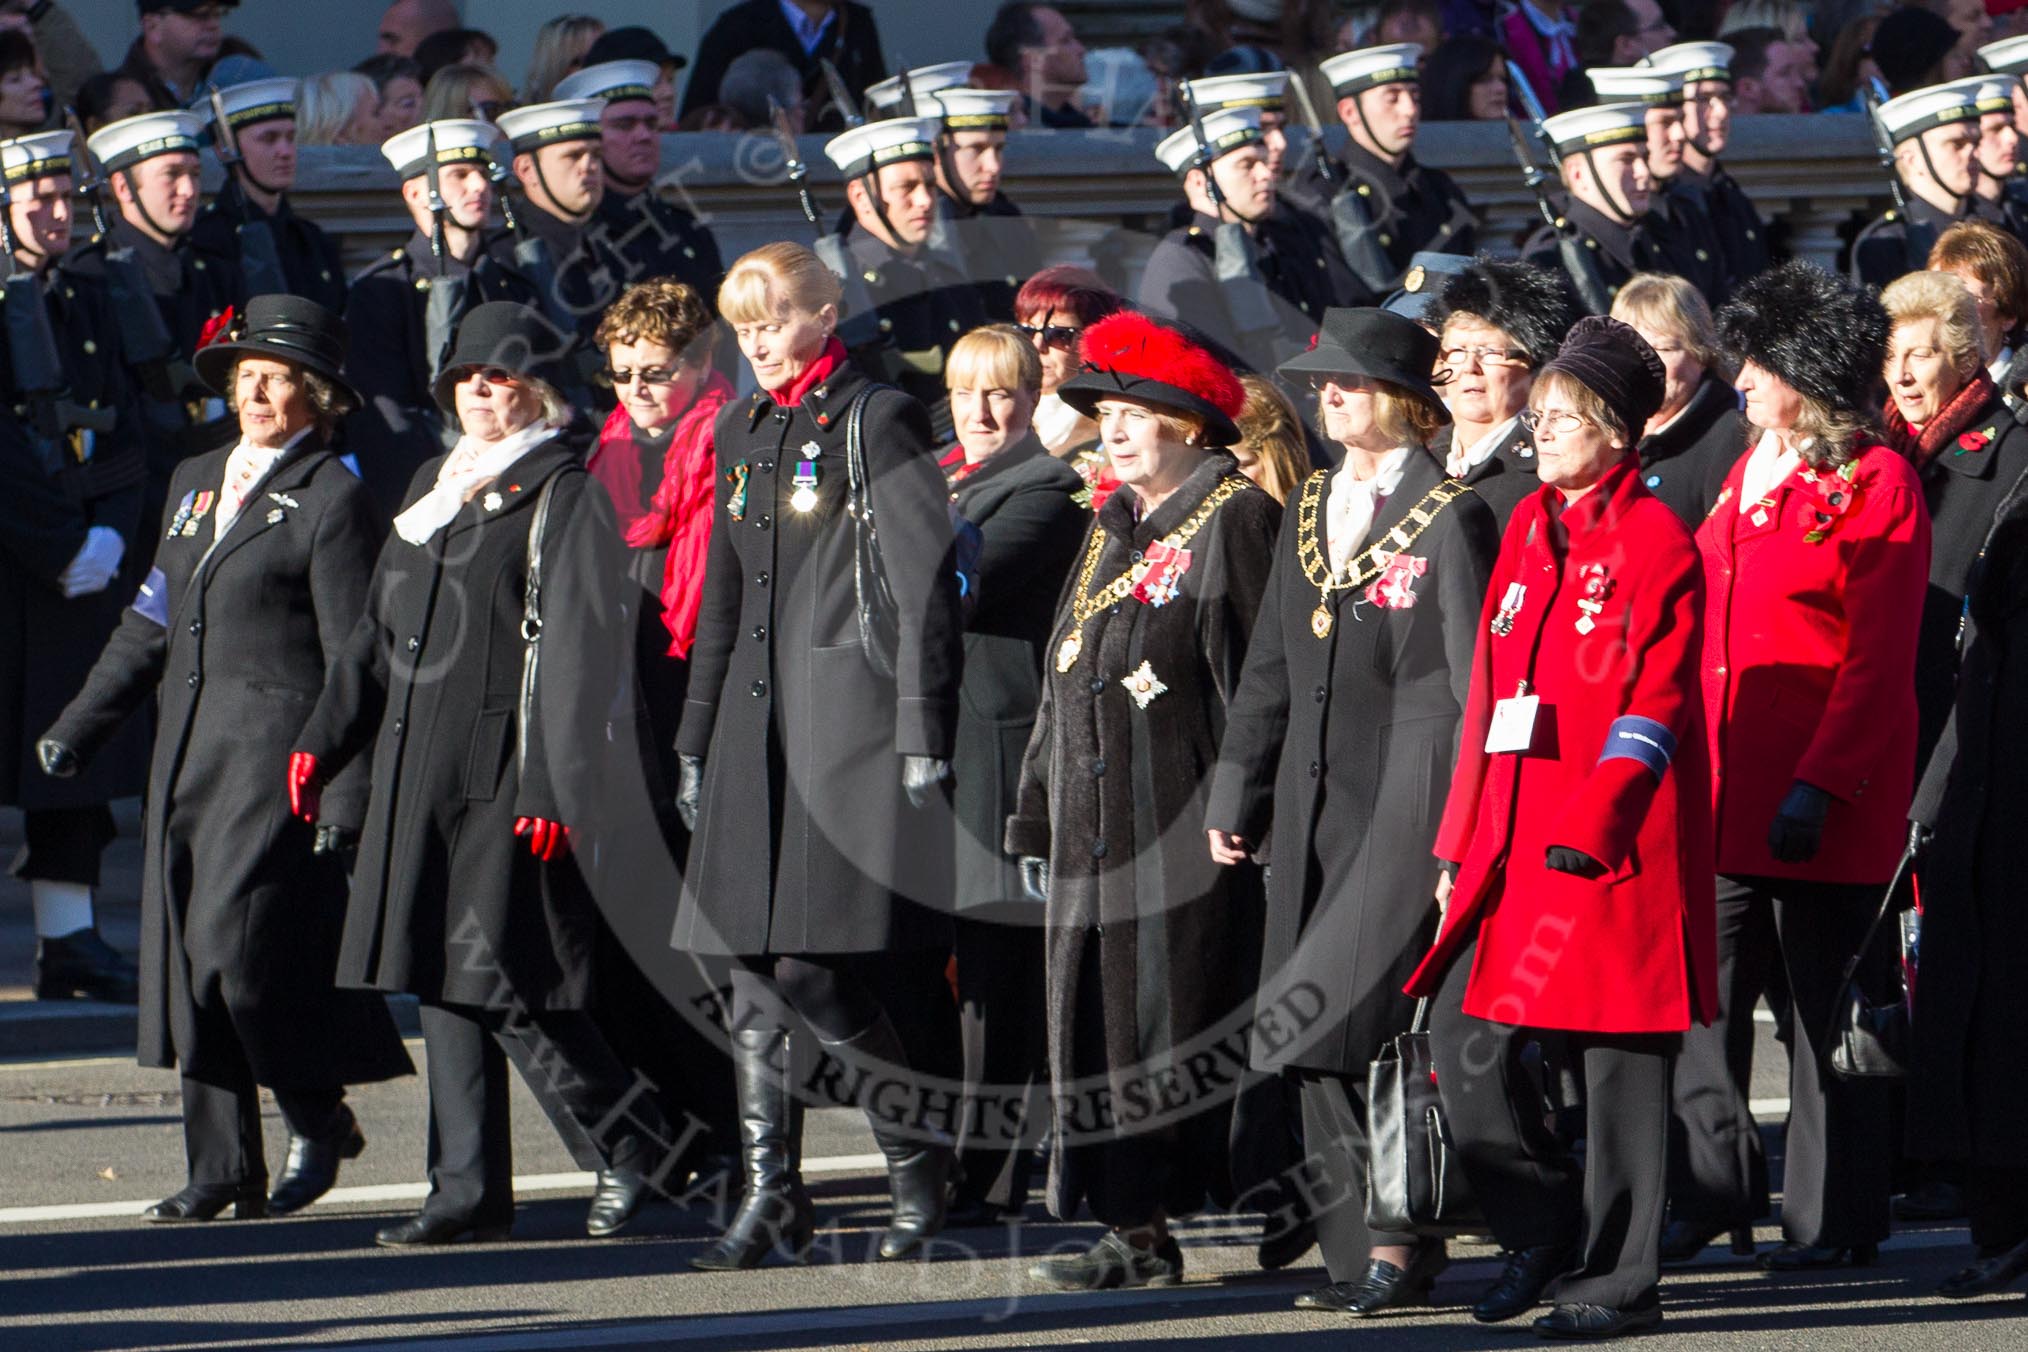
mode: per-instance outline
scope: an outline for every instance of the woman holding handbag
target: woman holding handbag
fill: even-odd
[[[1445,1256],[1442,1240],[1369,1232],[1364,1204],[1368,1066],[1388,1039],[1409,1026],[1411,1006],[1401,987],[1434,936],[1435,916],[1408,904],[1436,883],[1430,854],[1470,679],[1481,604],[1499,538],[1491,509],[1429,454],[1427,442],[1448,416],[1428,376],[1436,361],[1437,339],[1415,322],[1381,309],[1327,309],[1317,345],[1279,368],[1317,389],[1319,427],[1345,451],[1337,467],[1311,475],[1294,494],[1228,723],[1206,819],[1213,859],[1241,864],[1271,837],[1273,870],[1257,1007],[1266,1009],[1298,986],[1323,991],[1325,1013],[1293,1041],[1255,1035],[1255,1068],[1280,1072],[1298,1086],[1314,1196],[1342,1199],[1313,1217],[1331,1283],[1297,1298],[1298,1307],[1366,1315],[1391,1307],[1424,1303]]]
[[[1659,1325],[1658,1278],[1672,1058],[1684,1029],[1714,1010],[1709,778],[1697,676],[1703,579],[1687,527],[1640,483],[1637,448],[1641,430],[1664,399],[1664,366],[1631,326],[1605,317],[1584,317],[1535,379],[1525,419],[1534,435],[1543,489],[1521,502],[1507,528],[1486,596],[1458,760],[1435,849],[1448,864],[1437,889],[1443,927],[1407,989],[1433,998],[1431,1040],[1443,1104],[1464,1172],[1506,1256],[1506,1269],[1473,1307],[1479,1322],[1500,1322],[1529,1312],[1551,1280],[1562,1278],[1558,1307],[1534,1326],[1547,1337],[1604,1338]],[[1546,1124],[1521,1054],[1530,1037],[1555,1033],[1586,1079],[1588,1150],[1583,1167]]]
[[[948,1030],[898,1029],[881,990],[890,975],[950,946],[949,904],[955,831],[947,800],[962,639],[947,492],[922,404],[867,377],[836,337],[841,286],[811,250],[784,241],[752,251],[731,267],[717,299],[760,388],[726,408],[716,426],[717,498],[679,749],[678,809],[693,836],[672,942],[693,953],[732,958],[730,1027],[747,1191],[724,1236],[692,1265],[709,1270],[754,1268],[776,1247],[795,1257],[811,1245],[815,1215],[797,1167],[802,1119],[790,1059],[792,1024],[807,1024],[826,1059],[822,1082],[866,1111],[888,1167],[894,1214],[876,1250],[883,1260],[912,1255],[943,1226],[951,1158],[948,1118],[890,1105],[921,1100],[909,1050]],[[891,608],[875,601],[881,575],[893,593]]]

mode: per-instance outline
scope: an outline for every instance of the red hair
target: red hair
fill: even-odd
[[[1048,267],[1034,274],[1020,289],[1015,298],[1014,311],[1017,318],[1062,312],[1072,317],[1078,327],[1087,327],[1122,309],[1125,301],[1094,273],[1083,268],[1061,264]]]
[[[1083,335],[1082,354],[1085,365],[1112,374],[1136,377],[1182,389],[1214,406],[1229,418],[1237,418],[1244,408],[1245,391],[1238,377],[1217,357],[1178,331],[1136,312],[1122,311],[1093,324]]]

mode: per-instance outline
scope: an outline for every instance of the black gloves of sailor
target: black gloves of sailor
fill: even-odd
[[[312,854],[320,856],[336,856],[349,865],[358,845],[359,832],[347,827],[330,823],[316,825],[313,840]]]
[[[45,737],[37,742],[36,749],[41,769],[46,775],[56,778],[70,778],[78,774],[82,766],[82,761],[73,749],[57,740]]]
[[[1567,846],[1549,846],[1546,851],[1545,864],[1548,869],[1589,879],[1594,879],[1604,875],[1608,871],[1602,862],[1583,852]]]
[[[678,757],[679,779],[675,800],[675,807],[679,819],[686,830],[695,832],[697,824],[701,799],[704,757],[692,754],[683,754]]]
[[[951,777],[951,765],[948,760],[927,756],[907,755],[903,757],[902,783],[911,805],[919,809],[927,807],[937,794],[939,786]]]
[[[1797,780],[1784,798],[1770,826],[1768,840],[1770,851],[1777,862],[1802,863],[1813,859],[1820,849],[1824,824],[1830,802],[1828,792]]]
[[[1046,859],[1033,856],[1021,856],[1018,862],[1022,888],[1029,900],[1040,903],[1047,902],[1049,886],[1049,865]]]

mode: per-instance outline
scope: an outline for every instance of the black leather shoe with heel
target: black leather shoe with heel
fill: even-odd
[[[265,1179],[233,1184],[191,1184],[178,1193],[147,1208],[142,1214],[143,1219],[153,1223],[209,1222],[231,1209],[233,1219],[261,1219],[267,1214],[267,1192]]]
[[[341,1162],[358,1158],[365,1148],[366,1139],[349,1107],[344,1107],[340,1121],[327,1136],[315,1140],[292,1134],[285,1166],[267,1200],[269,1214],[280,1216],[300,1211],[328,1192],[336,1183]]]
[[[1548,1244],[1506,1252],[1503,1272],[1472,1307],[1473,1318],[1482,1323],[1498,1323],[1517,1317],[1537,1307],[1550,1284],[1567,1271],[1575,1259],[1575,1246],[1563,1244]]]
[[[706,1271],[746,1270],[759,1266],[773,1250],[799,1262],[814,1239],[815,1209],[801,1181],[799,1166],[802,1108],[789,1083],[787,1031],[771,1027],[736,1028],[731,1038],[746,1190],[723,1236],[709,1249],[690,1260],[691,1267]]]

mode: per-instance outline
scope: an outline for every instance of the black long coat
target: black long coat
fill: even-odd
[[[1434,938],[1437,914],[1421,902],[1437,883],[1431,854],[1453,767],[1484,591],[1500,541],[1492,511],[1469,489],[1438,509],[1425,529],[1410,519],[1411,509],[1432,510],[1425,496],[1446,482],[1442,466],[1424,452],[1412,450],[1410,464],[1355,554],[1380,545],[1421,562],[1421,576],[1399,575],[1410,604],[1376,604],[1364,588],[1331,593],[1332,628],[1321,641],[1311,626],[1321,596],[1298,557],[1305,537],[1327,558],[1322,528],[1330,482],[1343,468],[1313,474],[1298,502],[1314,501],[1314,515],[1299,508],[1283,525],[1238,693],[1233,700],[1206,824],[1267,846],[1271,877],[1252,1058],[1258,1069],[1305,1068],[1361,1075],[1385,1040],[1407,1029],[1413,1003],[1402,990]]]
[[[342,313],[347,295],[346,278],[338,246],[318,225],[295,212],[287,197],[282,197],[276,211],[270,215],[248,199],[237,176],[230,176],[202,213],[191,231],[192,244],[206,257],[239,269],[244,276],[243,250],[238,230],[242,222],[265,222],[272,232],[288,292],[312,301],[335,313]]]
[[[1323,180],[1313,162],[1288,190],[1290,199],[1330,230],[1332,201],[1343,192],[1358,192],[1376,231],[1376,241],[1393,268],[1393,283],[1398,284],[1416,252],[1424,251],[1471,255],[1477,248],[1477,219],[1464,193],[1446,172],[1421,163],[1410,152],[1399,169],[1348,140],[1336,155],[1336,170],[1332,181]],[[1372,292],[1348,267],[1344,275],[1351,288],[1336,303],[1348,305],[1378,305],[1388,292]]]
[[[1281,507],[1249,484],[1225,501],[1186,545],[1192,558],[1176,596],[1159,606],[1128,598],[1087,620],[1079,654],[1067,672],[1053,650],[1005,846],[1011,854],[1048,858],[1046,989],[1054,1127],[1049,1176],[1050,1208],[1067,1219],[1087,1200],[1101,1219],[1187,1214],[1211,1198],[1229,1201],[1229,1137],[1259,959],[1261,894],[1258,868],[1219,868],[1209,858],[1203,829],[1208,788],[1269,574]],[[1090,528],[1100,548],[1089,586],[1097,592],[1137,562],[1139,554],[1187,521],[1238,468],[1232,456],[1217,451],[1162,505],[1137,522],[1134,495],[1125,489],[1108,499]],[[1158,1125],[1173,1134],[1143,1152],[1163,1157],[1129,1166],[1123,1152],[1084,1149],[1132,1140]],[[1167,686],[1141,707],[1127,684],[1137,672]],[[1051,635],[1058,646],[1073,627],[1068,591]],[[1203,1073],[1177,1074],[1185,1047],[1202,1054]],[[1199,1039],[1235,1044],[1226,1057],[1200,1045]]]
[[[1922,868],[1925,904],[1908,1095],[1908,1150],[1913,1157],[2017,1169],[2028,1166],[2020,1124],[2028,1118],[2028,1043],[2020,1034],[2028,1019],[2028,990],[2019,977],[2028,966],[2028,909],[2021,906],[2022,816],[2028,809],[2028,559],[2028,495],[2018,481],[2002,507],[1971,582],[1965,648],[1952,719],[1927,768],[1910,815],[1938,832]]]
[[[942,227],[954,241],[964,275],[972,281],[986,322],[1013,323],[1016,297],[1022,284],[1042,267],[1037,225],[1001,192],[981,208],[958,202],[940,191],[937,202]]]
[[[1727,292],[1769,267],[1771,260],[1766,224],[1747,194],[1723,166],[1714,162],[1709,175],[1700,175],[1686,164],[1676,180],[1697,199],[1716,231],[1725,265]]]
[[[875,312],[879,340],[854,349],[852,360],[874,378],[893,385],[922,403],[929,413],[933,438],[942,443],[953,435],[944,367],[950,351],[964,334],[989,322],[979,290],[942,255],[923,248],[910,255],[897,251],[853,222],[847,228],[845,243],[852,265],[860,270]]]
[[[1746,426],[1736,390],[1715,375],[1708,372],[1679,416],[1663,430],[1639,440],[1638,451],[1642,481],[1652,494],[1666,502],[1694,532],[1711,510],[1733,466],[1748,447]]]
[[[623,286],[656,277],[669,277],[694,289],[708,310],[715,312],[718,287],[725,271],[716,238],[691,212],[663,199],[651,188],[629,195],[619,194],[609,183],[594,216],[594,225],[608,249],[625,265],[619,279]]]
[[[859,644],[845,456],[848,409],[869,378],[849,361],[792,407],[778,407],[763,392],[728,406],[716,425],[717,501],[678,750],[707,758],[700,811],[672,938],[676,947],[707,954],[844,953],[941,946],[950,935],[941,913],[951,894],[953,824],[946,804],[912,808],[901,786],[902,756],[951,757],[962,650],[947,495],[921,404],[893,389],[876,390],[864,412],[864,447],[881,555],[897,600],[900,634],[895,678],[876,675]],[[797,461],[815,465],[817,504],[805,513],[790,504]]]
[[[259,1084],[304,1089],[390,1078],[411,1071],[383,999],[334,989],[334,968],[346,904],[346,879],[337,858],[312,856],[312,828],[290,815],[286,791],[288,758],[328,669],[361,613],[370,561],[386,526],[355,479],[313,436],[280,458],[221,539],[214,542],[215,499],[224,478],[227,450],[196,457],[177,467],[152,573],[79,693],[48,733],[89,758],[153,697],[160,700],[145,822],[139,1061],[203,1079],[233,1076],[242,1050]],[[366,781],[363,766],[334,779],[323,795],[325,821],[358,823]],[[229,1018],[237,1046],[218,1046],[204,1031]]]
[[[1085,482],[1068,463],[1050,456],[1032,435],[1000,453],[962,481],[952,498],[960,515],[981,530],[980,597],[966,627],[954,760],[953,806],[958,822],[955,906],[960,913],[1010,906],[1026,911],[1017,862],[1001,849],[1006,819],[1014,810],[1022,761],[1040,700],[1044,658],[1059,596],[1091,519],[1075,499]]]
[[[1489,457],[1467,470],[1462,479],[1494,513],[1496,525],[1502,531],[1522,500],[1534,494],[1541,486],[1532,435],[1517,422]],[[1433,455],[1441,462],[1448,453],[1455,428],[1444,426],[1430,444]]]
[[[629,694],[630,599],[610,499],[582,468],[577,446],[554,437],[528,451],[422,546],[390,534],[373,571],[364,615],[345,645],[297,745],[335,768],[371,752],[372,776],[339,967],[341,981],[454,1005],[498,1003],[502,980],[529,1009],[583,1009],[590,997],[598,915],[575,858],[539,862],[512,830],[517,817],[545,818],[581,832],[576,849],[588,850],[605,810],[597,788],[608,720]],[[543,545],[542,629],[535,715],[524,728],[519,714],[528,541],[536,501],[552,476],[558,479]],[[434,483],[437,463],[419,470],[414,497]]]
[[[1168,232],[1151,251],[1136,293],[1136,302],[1151,315],[1181,323],[1250,370],[1269,372],[1282,360],[1303,349],[1315,335],[1324,310],[1342,302],[1354,285],[1336,245],[1311,220],[1293,213],[1264,222],[1252,237],[1259,275],[1277,322],[1273,328],[1259,334],[1241,334],[1216,271],[1216,219],[1193,212],[1185,223]]]
[[[1590,253],[1609,302],[1632,276],[1640,272],[1677,272],[1647,228],[1647,217],[1628,227],[1574,198],[1563,202],[1563,215],[1577,231],[1583,248]],[[1580,315],[1587,308],[1566,268],[1554,233],[1545,227],[1532,235],[1523,250],[1523,260],[1557,272]]]

